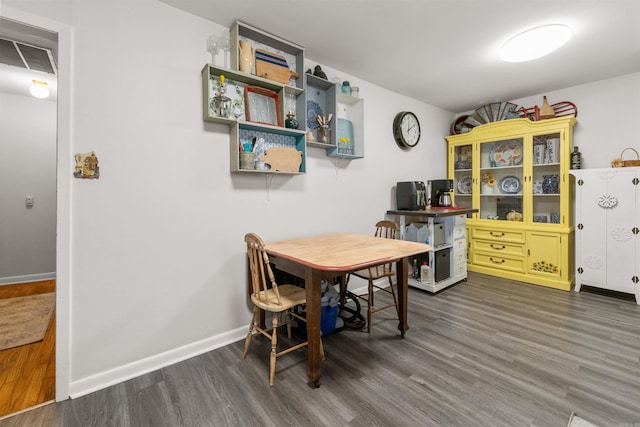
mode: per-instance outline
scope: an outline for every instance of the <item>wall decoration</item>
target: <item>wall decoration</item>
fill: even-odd
[[[75,169],[73,173],[74,177],[78,178],[87,179],[99,179],[100,175],[98,158],[93,151],[88,153],[79,153],[75,155],[75,159],[76,163]]]

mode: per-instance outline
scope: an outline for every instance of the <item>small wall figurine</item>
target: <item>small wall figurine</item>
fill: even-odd
[[[79,153],[75,155],[75,159],[76,163],[75,169],[73,173],[74,177],[78,178],[87,179],[99,179],[99,175],[100,177],[98,158],[93,151],[88,153]]]

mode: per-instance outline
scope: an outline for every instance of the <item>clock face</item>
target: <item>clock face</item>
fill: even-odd
[[[398,145],[402,148],[413,148],[419,141],[421,132],[419,122],[415,114],[408,112],[400,112],[395,117],[393,125],[394,137]]]

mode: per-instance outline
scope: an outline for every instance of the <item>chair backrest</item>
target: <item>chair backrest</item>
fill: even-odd
[[[375,237],[387,238],[392,239],[398,239],[398,225],[394,222],[387,220],[381,220],[376,223]]]
[[[391,239],[397,239],[398,235],[399,227],[395,222],[387,220],[381,220],[376,223],[375,237]],[[390,270],[392,269],[392,263],[390,263],[370,268],[370,274],[378,274],[383,273],[385,269]]]
[[[261,237],[255,233],[247,233],[244,238],[247,245],[247,254],[249,261],[250,281],[252,296],[265,303],[281,304],[281,301],[274,275],[270,265],[268,256],[264,249],[265,244]],[[274,292],[267,293],[266,291],[270,286]]]

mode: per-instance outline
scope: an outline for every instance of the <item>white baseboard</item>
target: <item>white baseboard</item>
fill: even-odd
[[[108,387],[191,358],[241,340],[245,338],[248,330],[247,325],[237,329],[166,352],[103,372],[70,382],[69,392],[70,398],[76,398]]]
[[[0,277],[0,286],[14,284],[33,282],[48,280],[52,280],[56,278],[56,272],[50,272],[48,273],[43,273],[26,275],[18,276],[4,277]]]
[[[244,339],[247,332],[247,327],[243,326],[240,328],[163,353],[106,371],[70,382],[69,393],[71,398],[76,398],[108,387],[165,367]],[[359,287],[352,287],[351,291],[367,293],[366,281],[353,277],[361,281],[354,280],[352,284]]]

